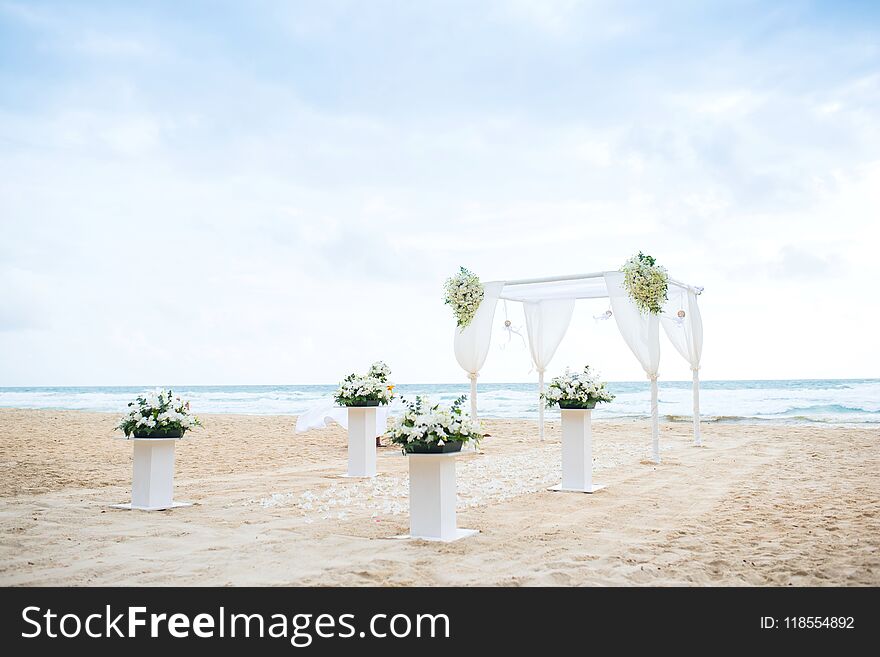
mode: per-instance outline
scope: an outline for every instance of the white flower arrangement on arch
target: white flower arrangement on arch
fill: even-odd
[[[433,403],[423,396],[416,396],[413,401],[405,401],[406,410],[403,415],[392,418],[390,427],[385,435],[391,442],[400,446],[404,454],[459,451],[462,445],[472,442],[478,445],[483,436],[479,422],[465,414],[462,407],[467,398],[464,394],[453,402],[450,407],[444,408],[438,403]]]
[[[390,403],[394,396],[394,386],[389,380],[392,371],[384,361],[374,362],[366,375],[350,374],[341,382],[334,395],[334,400],[341,406],[371,406],[386,405]]]
[[[460,271],[454,276],[447,279],[444,285],[445,296],[443,301],[452,307],[459,328],[464,329],[471,323],[484,297],[484,287],[478,276],[464,267],[460,267]]]
[[[668,298],[668,275],[665,268],[656,264],[656,259],[649,255],[643,254],[640,250],[638,254],[628,259],[620,270],[624,275],[624,286],[628,294],[642,313],[660,314],[664,303]]]
[[[174,394],[171,389],[157,389],[144,393],[128,404],[130,412],[122,418],[117,428],[122,430],[126,437],[133,436],[139,438],[181,438],[187,430],[202,426],[198,418],[190,413],[190,404]]]
[[[546,392],[542,394],[548,408],[557,407],[571,409],[593,409],[597,403],[610,402],[616,397],[606,389],[606,384],[587,364],[581,372],[573,372],[567,367],[563,374],[552,379]]]

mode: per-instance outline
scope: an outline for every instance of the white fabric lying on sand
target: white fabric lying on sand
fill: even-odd
[[[348,409],[331,404],[324,406],[315,407],[299,415],[296,422],[295,432],[299,433],[314,429],[327,427],[330,421],[334,421],[344,428],[348,429]],[[376,436],[385,434],[390,409],[388,405],[376,407]]]

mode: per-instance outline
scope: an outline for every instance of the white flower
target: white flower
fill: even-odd
[[[415,401],[406,403],[406,410],[403,415],[392,418],[391,427],[387,433],[392,442],[405,446],[415,443],[442,446],[450,442],[466,443],[472,440],[479,441],[479,423],[471,421],[462,414],[461,407],[465,397],[458,398],[450,408],[441,408],[439,404],[435,404],[422,397],[416,397]]]
[[[628,294],[640,311],[656,314],[661,313],[663,304],[668,299],[668,275],[664,267],[657,265],[653,257],[640,252],[627,260],[620,271],[624,273],[624,286]]]
[[[345,378],[340,384],[334,396],[335,400],[342,405],[350,405],[357,402],[374,401],[381,403],[388,403],[394,397],[393,386],[388,380],[391,372],[389,367],[382,361],[378,361],[371,366],[367,375],[363,376],[352,374]]]
[[[482,301],[484,294],[484,287],[477,276],[462,266],[459,273],[447,280],[444,287],[445,291],[444,302],[452,307],[459,328],[464,328],[470,324]]]
[[[157,389],[143,393],[136,401],[129,404],[130,409],[127,415],[123,417],[118,427],[128,435],[140,428],[150,429],[160,427],[171,429],[178,428],[187,429],[200,426],[198,419],[190,415],[185,402],[174,396],[171,390]]]
[[[548,407],[554,406],[561,401],[584,404],[603,402],[608,402],[614,399],[614,395],[607,391],[605,383],[599,380],[598,375],[593,373],[587,365],[581,373],[573,373],[567,368],[562,375],[553,379],[550,383],[547,390],[543,395]]]

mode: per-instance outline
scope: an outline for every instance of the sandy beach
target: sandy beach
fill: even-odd
[[[692,447],[689,423],[662,425],[663,463],[657,466],[644,460],[650,431],[646,423],[594,423],[595,480],[609,486],[594,496],[546,491],[559,480],[559,425],[550,422],[545,442],[539,442],[533,421],[486,420],[487,437],[479,453],[462,454],[458,459],[459,526],[480,529],[479,536],[449,544],[393,539],[408,530],[407,461],[394,447],[381,448],[376,480],[345,480],[346,434],[339,426],[295,435],[293,416],[203,416],[206,427],[178,445],[175,497],[196,505],[165,512],[132,512],[108,508],[130,497],[131,444],[114,438],[115,415],[79,412],[0,409],[0,585],[794,585],[880,585],[880,460],[877,429],[821,428],[810,426],[704,424],[704,448]]]

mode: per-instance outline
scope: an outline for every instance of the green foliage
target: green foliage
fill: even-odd
[[[600,380],[587,364],[581,372],[571,372],[567,367],[563,374],[551,380],[546,392],[541,395],[549,409],[561,403],[584,407],[593,407],[596,403],[609,402],[616,397],[607,390],[605,382]]]
[[[128,403],[129,413],[122,418],[117,428],[122,430],[126,437],[133,435],[140,437],[149,437],[158,438],[179,432],[183,435],[188,430],[202,425],[198,418],[190,414],[189,407],[189,402],[185,402],[173,394],[172,390],[157,389],[138,396],[135,401]]]
[[[664,302],[668,299],[668,275],[665,268],[656,264],[656,258],[641,252],[626,261],[621,270],[624,274],[624,286],[628,294],[641,312],[659,314],[662,310]]]
[[[392,426],[386,434],[392,443],[400,445],[403,452],[408,453],[453,442],[467,443],[472,441],[477,445],[482,437],[479,423],[470,419],[463,409],[467,396],[461,395],[447,408],[443,408],[439,403],[433,404],[421,396],[416,396],[413,401],[403,401],[407,409],[403,415],[392,419]]]
[[[471,323],[484,297],[484,288],[478,276],[464,267],[460,267],[459,273],[447,280],[444,285],[444,302],[452,307],[459,328],[465,328]]]
[[[371,366],[368,373],[362,376],[353,373],[344,378],[333,396],[336,403],[342,406],[359,406],[375,402],[384,405],[390,403],[394,396],[394,385],[389,383],[390,369],[383,361],[378,361]]]

